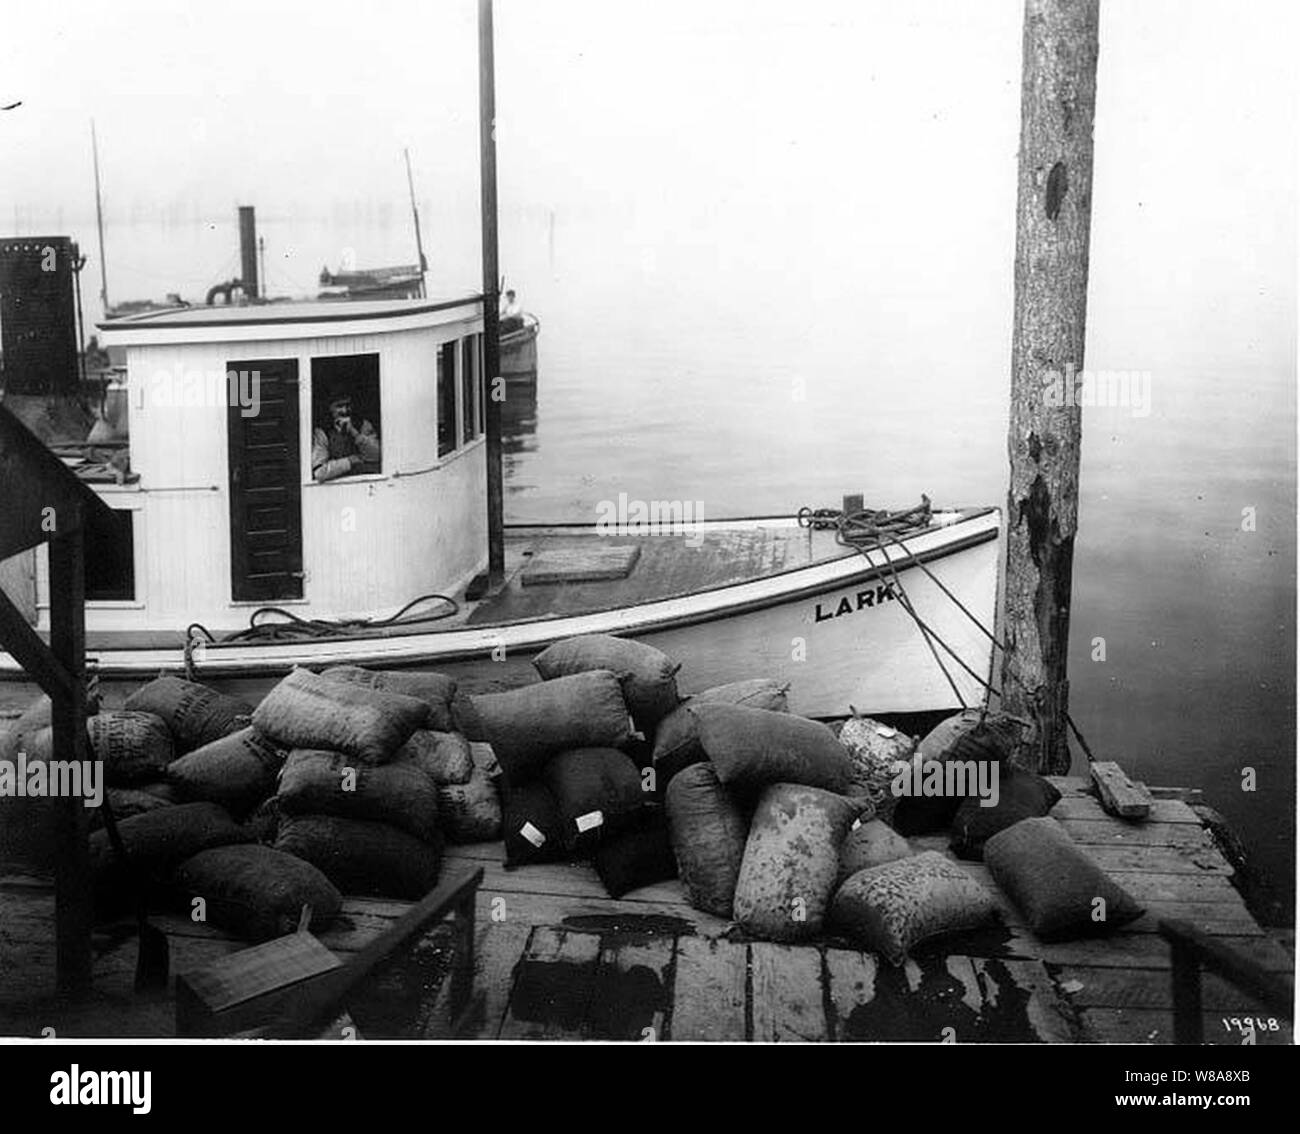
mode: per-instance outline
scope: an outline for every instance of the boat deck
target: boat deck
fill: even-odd
[[[465,621],[472,626],[611,610],[750,581],[857,553],[836,543],[834,532],[789,526],[738,527],[688,534],[618,535],[595,539],[591,527],[575,530],[552,528],[510,532],[506,544],[507,584],[498,593],[477,604]],[[636,559],[626,577],[586,581],[564,581],[524,585],[524,571],[541,557],[592,556],[592,543],[600,544],[596,551],[624,548],[636,550]]]
[[[1150,821],[1135,825],[1107,816],[1081,779],[1057,778],[1063,797],[1053,813],[1094,859],[1148,908],[1145,917],[1108,938],[1053,944],[1037,941],[979,864],[960,864],[999,896],[1006,924],[936,942],[899,970],[837,938],[797,947],[745,939],[732,924],[691,909],[678,882],[658,884],[611,901],[590,865],[537,865],[507,872],[499,843],[453,848],[449,858],[482,866],[486,874],[478,897],[474,1001],[459,1034],[465,1038],[802,1041],[1111,1042],[1170,1043],[1173,1019],[1168,947],[1156,933],[1157,918],[1182,918],[1278,973],[1294,974],[1294,956],[1256,923],[1231,882],[1231,869],[1193,809],[1178,798],[1158,798]],[[53,895],[47,884],[13,878],[0,886],[0,1035],[137,1036],[174,1036],[174,1005],[170,991],[138,995],[131,990],[137,946],[130,923],[97,933],[95,993],[80,1005],[63,1004],[54,996]],[[439,993],[449,957],[436,930],[408,963],[379,980],[375,1004],[351,1007],[362,1036],[448,1037]],[[1255,1017],[1255,1043],[1291,1044],[1292,1029],[1213,976],[1203,981],[1204,1035],[1207,1043],[1241,1044],[1245,1017]],[[355,898],[321,939],[341,957],[356,952],[410,907],[408,903]],[[169,934],[173,974],[244,946],[209,927],[166,915],[155,922]],[[911,840],[916,849],[943,849],[947,836]],[[366,1031],[386,1011],[392,1031]]]

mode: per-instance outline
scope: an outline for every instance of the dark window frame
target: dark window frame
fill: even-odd
[[[108,549],[102,546],[90,528],[85,535],[85,602],[138,602],[138,597],[135,546],[135,508],[109,508],[115,520],[123,530],[116,533],[116,547]],[[107,580],[102,578],[99,572],[116,567],[116,580]],[[105,560],[118,559],[116,565]]]
[[[312,483],[330,484],[368,476],[383,475],[387,459],[383,405],[383,380],[380,351],[368,351],[344,355],[314,355],[309,358],[311,440],[306,453],[307,472],[306,480]],[[365,368],[366,373],[359,374],[355,380],[358,384],[373,385],[372,390],[362,390],[360,395],[352,388],[354,416],[358,426],[362,420],[369,420],[376,430],[379,442],[379,468],[355,472],[323,482],[317,482],[311,464],[316,428],[327,427],[329,391],[324,388],[350,380],[345,376],[320,372],[343,368],[347,365]]]

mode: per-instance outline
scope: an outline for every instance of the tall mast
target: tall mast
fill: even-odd
[[[418,258],[418,265],[421,276],[420,289],[420,297],[425,298],[425,274],[427,270],[427,263],[422,244],[420,221],[415,195],[409,153],[409,149],[403,149],[408,179],[408,188],[413,216]]]
[[[479,0],[478,23],[479,34],[482,273],[484,338],[485,418],[487,449],[487,489],[489,556],[489,588],[496,591],[504,582],[503,460],[500,401],[504,391],[499,375],[499,315],[495,130],[495,113],[492,0]]]
[[[101,289],[100,294],[104,317],[108,317],[109,309],[107,285],[101,186],[97,137],[93,118],[91,122],[92,146],[96,201]]]

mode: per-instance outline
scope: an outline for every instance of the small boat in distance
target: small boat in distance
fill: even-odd
[[[319,278],[321,290],[318,299],[412,299],[421,297],[423,290],[423,275],[418,265],[399,266],[331,272],[324,267]]]
[[[500,348],[499,365],[501,376],[509,380],[536,380],[538,365],[537,339],[540,333],[540,320],[530,312],[523,312],[520,325],[507,329],[503,329],[499,337]]]

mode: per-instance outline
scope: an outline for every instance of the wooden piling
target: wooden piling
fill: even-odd
[[[1098,0],[1026,0],[1023,39],[1022,114],[1019,156],[1009,452],[1011,469],[1008,499],[1005,619],[1008,648],[1003,661],[1002,694],[1004,708],[1038,721],[1038,738],[1027,762],[1041,773],[1066,773],[1071,765],[1066,735],[1068,700],[1067,661],[1073,546],[1076,532],[1082,413],[1074,396],[1074,378],[1083,366],[1085,332],[1098,36]]]

